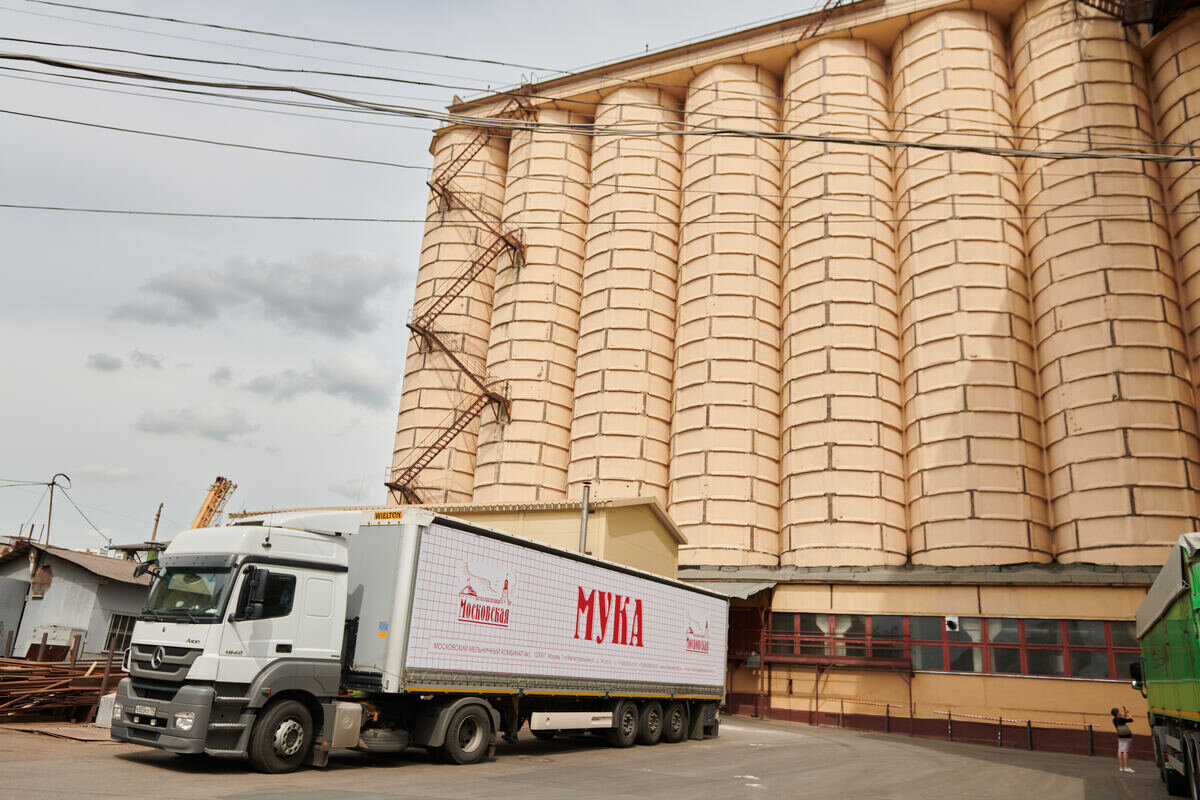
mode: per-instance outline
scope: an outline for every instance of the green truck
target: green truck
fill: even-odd
[[[1189,533],[1180,537],[1136,614],[1136,634],[1142,650],[1141,661],[1131,665],[1131,678],[1148,702],[1156,765],[1171,794],[1200,798],[1200,533]]]

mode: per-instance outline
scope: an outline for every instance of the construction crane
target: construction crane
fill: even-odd
[[[217,515],[221,513],[224,509],[229,497],[237,487],[233,482],[222,476],[218,476],[210,487],[198,513],[191,524],[191,529],[207,527]]]

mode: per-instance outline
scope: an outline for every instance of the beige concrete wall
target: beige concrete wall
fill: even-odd
[[[1071,679],[1006,677],[993,675],[919,673],[912,677],[911,692],[912,716],[935,720],[948,711],[960,719],[967,715],[1016,720],[1033,720],[1039,728],[1053,727],[1047,721],[1081,725],[1092,724],[1097,731],[1112,733],[1112,724],[1108,709],[1142,702],[1126,681],[1098,681]],[[803,712],[844,713],[883,716],[883,708],[868,703],[890,703],[899,707],[890,709],[892,718],[898,720],[909,716],[909,688],[897,673],[835,670],[822,674],[819,693],[815,691],[817,674],[813,668],[777,666],[771,669],[770,691],[772,708]],[[758,689],[756,673],[741,667],[734,675],[735,690],[754,694]],[[1136,715],[1131,727],[1136,735],[1150,735],[1145,715]]]
[[[777,140],[713,135],[684,137],[669,497],[668,512],[690,540],[679,555],[685,564],[778,564],[779,530],[780,145]],[[684,121],[688,126],[776,132],[779,127],[777,79],[753,65],[731,64],[714,67],[694,77],[687,96]]]
[[[483,411],[474,481],[474,500],[515,502],[560,499],[566,496],[586,224],[591,139],[588,134],[520,130],[512,135],[508,160],[504,223],[521,231],[525,246],[524,264],[508,261],[496,278],[487,371],[507,385],[512,404],[508,419],[499,418],[495,405]],[[535,118],[538,123],[588,126],[590,119],[566,112],[541,110]]]
[[[595,509],[589,514],[587,552],[598,558],[670,578],[676,578],[678,558],[678,542],[646,505],[619,508]],[[454,517],[571,551],[578,551],[580,516],[578,507],[555,510],[479,509],[460,507],[448,512]]]
[[[1018,586],[935,585],[786,584],[775,587],[772,611],[918,615],[950,615],[1120,620],[1133,618],[1136,610],[1146,595],[1146,587],[1110,586]]]
[[[595,113],[588,233],[584,268],[568,484],[569,497],[579,498],[583,481],[591,480],[596,498],[648,496],[666,506],[667,495],[675,318],[676,275],[681,169],[679,136],[648,137],[621,133],[621,129],[669,128],[680,123],[679,103],[661,90],[641,87],[622,87],[605,96]]]
[[[870,614],[1131,620],[1146,594],[1146,587],[1129,586],[999,585],[937,585],[783,584],[775,587],[771,611]],[[986,716],[1112,725],[1106,710],[1115,705],[1134,705],[1135,696],[1127,682],[969,674],[919,673],[912,677],[912,698],[915,717],[933,718],[936,711]],[[847,713],[883,715],[883,708],[865,705],[851,706],[850,701],[891,702],[903,708],[891,710],[894,716],[907,716],[908,689],[899,675],[882,671],[832,670],[823,678],[819,695],[823,712],[836,713],[843,699]],[[772,706],[803,711],[814,710],[814,672],[811,668],[772,666]],[[743,668],[736,671],[733,692],[758,693],[757,674]],[[792,694],[787,691],[787,679],[792,678]]]
[[[1017,170],[1013,159],[976,153],[907,148],[898,151],[896,166],[902,364],[910,544],[913,563],[948,565],[1048,561],[1053,557],[1046,512],[1040,426]],[[893,96],[898,140],[911,143],[1012,148],[1012,118],[1003,28],[992,18],[980,12],[956,10],[936,13],[905,29],[893,49]]]
[[[1177,535],[1196,528],[1196,421],[1168,229],[1159,207],[1164,200],[1154,165],[1127,159],[1051,161],[1028,157],[1020,167],[1028,218],[1027,229],[1055,547],[1059,560],[1158,564]],[[1011,31],[1019,144],[1028,149],[1063,150],[1147,148],[1154,136],[1141,55],[1120,23],[1087,6],[1061,0],[1030,0],[1015,16]]]
[[[902,459],[897,300],[894,246],[891,155],[872,146],[792,141],[785,148],[783,278],[782,563],[798,565],[860,565],[904,563],[907,551]],[[847,39],[831,39],[809,45],[790,61],[783,85],[786,131],[886,139],[891,138],[884,54],[868,43]]]
[[[414,337],[409,341],[393,459],[393,472],[439,435],[477,388],[442,352],[426,348]],[[431,191],[414,295],[414,317],[420,315],[467,265],[473,255],[489,244],[495,237],[479,224],[469,210],[446,207],[436,193]],[[486,269],[437,319],[435,326],[450,349],[482,373],[488,345],[495,265]],[[507,139],[494,137],[469,159],[451,183],[462,199],[484,218],[498,223],[501,217],[508,150]],[[477,419],[416,478],[426,502],[467,501],[472,495],[478,425]],[[470,150],[477,130],[452,127],[436,135],[433,145],[435,175],[459,153]]]

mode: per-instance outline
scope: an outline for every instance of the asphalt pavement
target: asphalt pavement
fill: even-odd
[[[335,753],[327,768],[276,776],[253,773],[243,760],[180,757],[164,752],[108,741],[82,741],[0,727],[0,797],[25,798],[142,797],[165,798],[195,797],[306,800],[313,798],[422,798],[452,800],[511,798],[518,800],[657,798],[938,798],[988,798],[1030,800],[1030,791],[1051,800],[1100,800],[1168,797],[1151,764],[1134,761],[1135,775],[1118,773],[1114,757],[1091,757],[1027,751],[726,717],[717,739],[613,750],[591,736],[540,742],[523,732],[520,745],[500,745],[494,761],[466,767],[432,763],[418,747],[398,756],[374,757],[349,751]]]

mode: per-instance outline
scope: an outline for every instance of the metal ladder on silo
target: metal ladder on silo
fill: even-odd
[[[482,411],[490,402],[496,404],[500,417],[507,418],[512,404],[505,387],[496,388],[498,381],[481,369],[474,369],[466,363],[466,353],[457,353],[447,344],[445,332],[436,331],[435,321],[507,249],[518,267],[524,262],[524,243],[519,231],[511,230],[486,218],[465,199],[465,194],[455,188],[452,182],[473,157],[489,144],[497,132],[491,128],[480,128],[473,139],[447,164],[431,178],[428,184],[441,200],[444,210],[462,210],[473,218],[491,238],[475,250],[462,269],[440,293],[436,293],[428,300],[429,306],[406,325],[426,352],[439,351],[474,385],[476,391],[467,393],[467,402],[451,413],[448,423],[436,431],[437,435],[418,445],[404,464],[393,472],[392,479],[384,484],[402,502],[420,504],[423,500],[415,483],[418,476]],[[526,95],[513,95],[497,117],[528,118],[533,109],[528,103]]]

